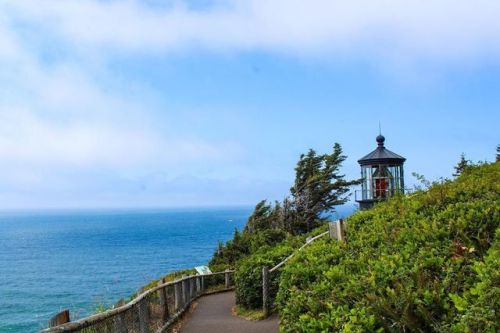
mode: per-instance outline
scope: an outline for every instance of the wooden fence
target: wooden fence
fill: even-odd
[[[71,332],[94,333],[158,333],[165,332],[188,308],[195,299],[205,294],[222,291],[231,290],[234,282],[232,276],[235,271],[225,270],[227,271],[201,275],[188,276],[171,282],[160,282],[158,286],[144,292],[128,303],[98,314],[69,323],[69,311],[65,310],[53,317],[49,322],[49,326],[54,326],[41,331],[41,333]]]
[[[263,315],[265,319],[270,315],[271,305],[270,285],[270,274],[275,272],[282,268],[284,264],[304,248],[318,239],[326,235],[329,235],[331,239],[335,239],[339,241],[345,241],[345,222],[341,219],[334,222],[329,222],[329,230],[321,234],[311,238],[307,239],[305,244],[303,244],[300,248],[285,259],[272,268],[264,267],[262,269],[262,293]]]

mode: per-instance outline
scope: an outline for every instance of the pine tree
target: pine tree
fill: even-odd
[[[465,169],[470,166],[471,161],[466,159],[465,155],[463,152],[459,161],[455,167],[454,166],[455,172],[453,175],[454,177],[458,177],[461,173],[462,174]]]
[[[279,215],[278,216],[279,220],[279,225],[282,230],[292,233],[293,229],[294,215],[294,206],[293,201],[290,197],[286,197],[283,201],[281,208],[279,211]]]
[[[285,238],[287,234],[301,234],[310,231],[322,221],[327,218],[327,214],[333,212],[336,205],[341,205],[347,201],[350,185],[359,184],[359,180],[345,181],[345,175],[340,174],[340,167],[346,156],[342,154],[341,146],[336,143],[331,154],[318,155],[312,148],[307,154],[301,155],[295,169],[296,173],[294,186],[290,189],[291,195],[286,197],[282,202],[269,203],[265,200],[260,201],[249,218],[243,232],[235,231],[232,239],[224,244],[220,242],[209,265],[223,264],[233,266],[240,259],[262,247],[277,244]]]
[[[359,183],[359,180],[349,181],[345,180],[345,175],[340,173],[340,167],[347,157],[343,155],[341,146],[336,142],[331,154],[318,155],[312,148],[306,155],[301,155],[299,160],[295,169],[296,173],[294,186],[290,189],[293,199],[294,217],[293,228],[294,233],[302,233],[310,231],[316,226],[317,222],[325,219],[325,214],[334,211],[334,207],[342,204],[346,202],[348,198],[349,187]]]
[[[256,206],[252,214],[248,219],[245,229],[248,232],[252,233],[258,231],[256,230],[261,230],[271,228],[272,220],[271,222],[271,217],[273,209],[267,202],[267,200],[261,200]]]

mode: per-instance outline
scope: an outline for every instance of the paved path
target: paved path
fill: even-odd
[[[276,315],[261,321],[249,321],[232,315],[232,308],[235,304],[235,297],[234,292],[227,292],[206,296],[198,299],[198,304],[193,313],[189,315],[183,326],[180,330],[180,333],[236,333],[275,333],[279,332],[279,326],[278,319]]]

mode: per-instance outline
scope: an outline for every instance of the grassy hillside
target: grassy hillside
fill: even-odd
[[[278,301],[282,331],[289,332],[500,332],[500,272],[499,268],[500,244],[500,162],[467,168],[456,180],[434,184],[427,190],[408,196],[397,197],[370,210],[356,213],[348,219],[347,243],[340,243],[325,239],[317,242],[298,255],[284,268],[279,281]]]

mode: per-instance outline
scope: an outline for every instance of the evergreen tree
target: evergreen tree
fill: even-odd
[[[462,152],[460,160],[454,168],[455,169],[455,173],[452,175],[456,177],[463,173],[463,172],[466,168],[470,166],[471,161],[466,159],[464,152],[463,154]]]
[[[250,253],[250,244],[249,240],[244,233],[241,233],[235,228],[232,240],[229,240],[225,245],[219,241],[218,246],[209,264],[214,265],[224,264],[225,265],[234,266],[235,262]]]
[[[341,146],[336,142],[331,154],[318,155],[312,148],[306,155],[301,155],[299,160],[295,169],[296,173],[294,186],[290,190],[293,198],[294,218],[292,229],[294,233],[302,233],[310,231],[316,226],[317,222],[325,219],[324,213],[333,212],[335,206],[340,205],[346,202],[348,198],[349,187],[359,183],[359,180],[349,181],[345,180],[345,175],[340,173],[340,167],[347,157],[343,155]]]
[[[272,229],[279,229],[284,230],[282,221],[283,209],[282,205],[279,201],[275,201],[274,205],[269,215],[269,224]]]
[[[281,204],[280,209],[278,212],[278,223],[280,228],[285,231],[292,233],[293,229],[294,215],[294,206],[293,201],[290,197],[286,197],[283,201],[282,206]]]
[[[262,230],[271,228],[271,216],[273,212],[273,208],[271,205],[267,204],[267,200],[261,200],[256,206],[252,214],[248,219],[245,229],[248,232],[252,233],[258,230]]]
[[[291,189],[291,196],[287,197],[281,202],[269,203],[265,200],[260,201],[249,218],[243,232],[235,231],[232,239],[224,244],[220,243],[209,265],[217,265],[222,264],[233,268],[237,261],[264,246],[271,246],[278,243],[286,238],[287,234],[301,234],[310,231],[327,217],[326,213],[332,212],[335,206],[347,202],[349,188],[351,185],[358,184],[359,180],[351,181],[345,181],[345,175],[340,174],[341,163],[347,158],[342,153],[341,146],[336,143],[331,154],[318,155],[312,148],[307,154],[301,155],[295,169],[296,173],[294,185]]]
[[[248,253],[248,243],[241,233],[235,227],[232,243],[233,251],[237,253]],[[235,261],[240,258],[235,258],[234,261]]]

